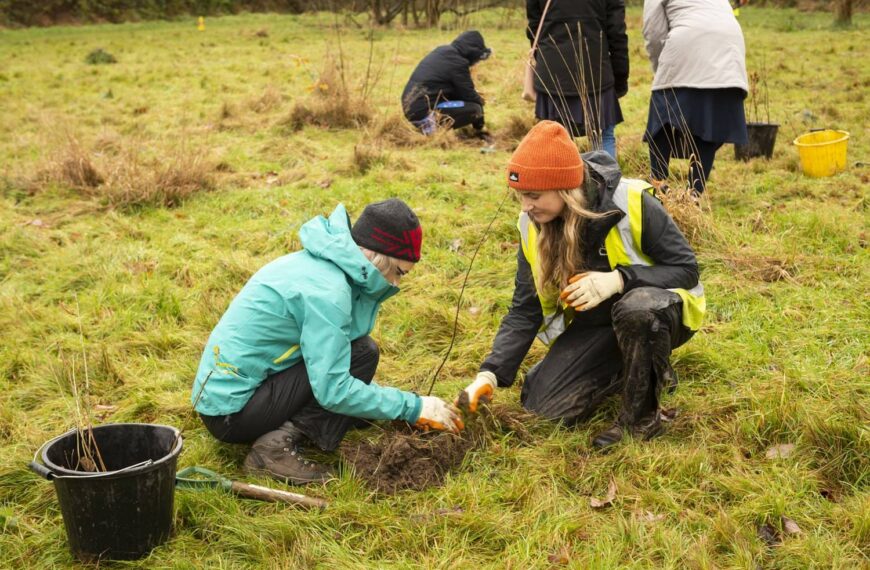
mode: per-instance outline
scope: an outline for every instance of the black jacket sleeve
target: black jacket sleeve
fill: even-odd
[[[452,73],[453,92],[451,95],[452,99],[477,103],[483,106],[484,102],[476,90],[471,75],[469,62],[457,54],[455,58],[459,61],[452,62]]]
[[[511,308],[502,321],[490,353],[481,366],[481,370],[488,370],[496,375],[499,386],[506,387],[513,384],[518,369],[529,350],[543,321],[542,310],[535,287],[530,266],[525,257],[520,246],[517,253],[517,271]]]
[[[609,50],[609,54],[614,80],[614,87],[617,97],[621,97],[627,93],[628,89],[629,65],[628,40],[626,32],[624,0],[606,0],[606,14],[605,31]]]
[[[660,202],[650,194],[644,193],[643,202],[643,233],[641,239],[642,251],[655,262],[655,266],[619,266],[618,269],[622,274],[624,282],[624,293],[636,287],[651,286],[665,289],[676,288],[690,289],[699,283],[699,271],[695,255],[688,242]]]
[[[534,42],[534,38],[538,28],[542,15],[542,7],[539,0],[526,0],[526,8],[528,24],[526,35],[530,42],[530,46]]]

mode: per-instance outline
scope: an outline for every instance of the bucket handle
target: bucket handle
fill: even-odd
[[[33,459],[28,465],[31,470],[38,475],[49,481],[60,478],[65,479],[85,479],[105,476],[109,474],[113,475],[126,472],[132,470],[142,467],[146,467],[153,463],[153,459],[148,459],[139,463],[128,466],[118,470],[107,472],[99,472],[89,475],[66,476],[57,474],[41,463],[37,462],[40,451],[49,443],[55,440],[54,439],[42,444],[35,453]]]

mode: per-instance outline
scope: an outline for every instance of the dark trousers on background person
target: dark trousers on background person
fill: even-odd
[[[208,431],[219,440],[228,443],[251,443],[263,434],[277,429],[287,421],[292,421],[293,425],[323,450],[330,451],[336,449],[346,433],[358,420],[355,418],[327,411],[319,405],[313,395],[304,361],[285,370],[269,376],[256,390],[244,408],[236,413],[223,416],[201,416]],[[372,381],[379,361],[379,349],[372,337],[366,336],[351,342],[350,374],[367,384]]]
[[[722,144],[706,141],[699,138],[694,134],[670,128],[670,125],[665,125],[649,142],[649,151],[652,177],[657,180],[666,180],[669,174],[669,163],[672,158],[690,158],[690,187],[699,194],[703,193],[712,170],[715,154]]]
[[[629,291],[613,304],[611,325],[591,326],[580,319],[574,321],[556,340],[543,360],[529,371],[522,388],[521,401],[525,409],[547,418],[573,424],[589,418],[606,397],[622,391],[622,403],[619,420],[625,426],[636,425],[655,414],[659,408],[659,395],[670,374],[669,358],[672,350],[686,342],[694,334],[682,324],[682,300],[676,293],[653,287],[641,287]]]
[[[476,130],[482,130],[485,125],[483,107],[477,103],[465,101],[442,101],[435,106],[434,111],[451,119],[451,128],[456,129],[470,125]],[[406,112],[406,118],[415,124],[425,121],[433,110],[425,100],[421,100],[412,104]]]

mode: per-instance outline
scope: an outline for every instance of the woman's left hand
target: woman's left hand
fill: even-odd
[[[615,270],[610,272],[586,272],[575,275],[569,279],[569,285],[561,292],[561,299],[574,308],[581,311],[592,309],[611,297],[622,292],[624,286],[622,276],[619,271]]]

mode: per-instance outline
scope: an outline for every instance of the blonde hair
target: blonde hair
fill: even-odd
[[[559,195],[565,203],[565,208],[560,216],[547,223],[536,225],[538,231],[537,246],[540,271],[536,278],[536,288],[541,292],[554,289],[558,291],[566,286],[570,277],[584,270],[585,246],[581,238],[582,232],[587,220],[601,218],[608,214],[600,214],[587,209],[586,194],[582,188],[558,191]]]
[[[383,275],[385,279],[390,280],[388,276],[397,274],[398,264],[398,259],[379,253],[360,246],[359,248],[364,255],[379,271]],[[396,282],[390,281],[391,284],[396,285],[398,284]]]

